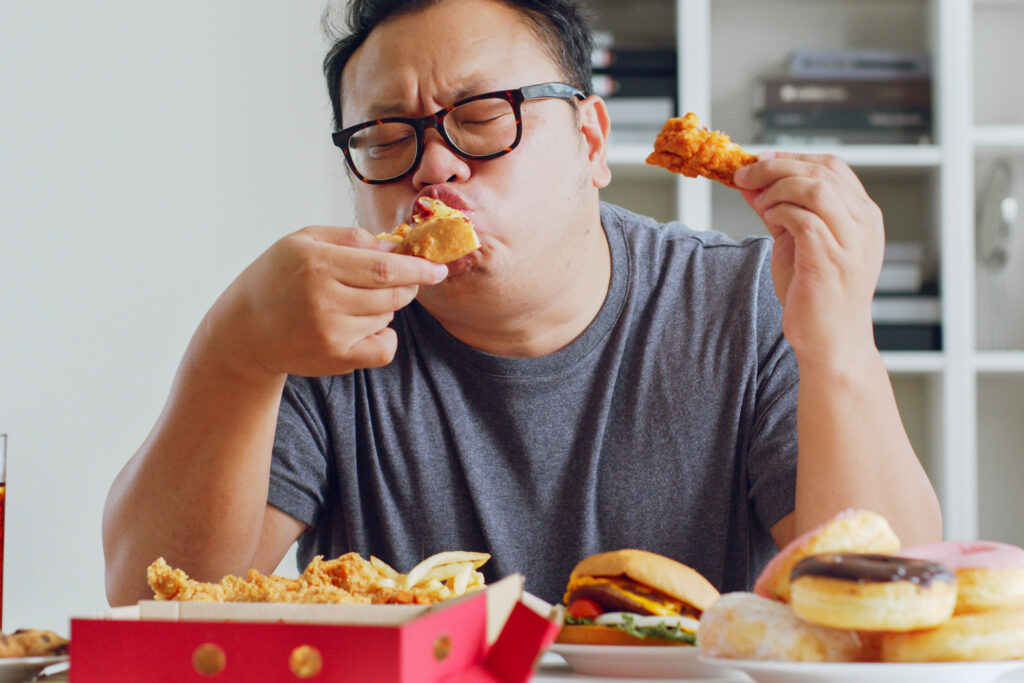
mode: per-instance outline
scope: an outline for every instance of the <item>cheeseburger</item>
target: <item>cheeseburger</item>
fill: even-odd
[[[666,557],[644,550],[624,549],[590,556],[577,564],[571,574],[563,600],[567,606],[565,622],[558,638],[559,643],[615,645],[695,645],[699,616],[719,598],[719,592],[700,574],[688,566]]]

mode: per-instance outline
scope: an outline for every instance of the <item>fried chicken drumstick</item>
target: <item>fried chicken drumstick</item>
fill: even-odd
[[[670,118],[656,138],[653,151],[646,159],[647,164],[663,167],[672,172],[691,177],[703,176],[715,180],[733,188],[737,187],[733,182],[733,176],[736,170],[757,160],[757,156],[746,152],[738,145],[732,142],[727,134],[717,131],[712,131],[702,126],[696,114],[691,112],[680,118]]]

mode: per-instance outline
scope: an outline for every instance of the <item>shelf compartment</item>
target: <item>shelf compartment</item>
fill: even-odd
[[[1024,223],[1019,214],[1024,213],[1024,147],[998,149],[989,147],[984,154],[979,150],[975,156],[975,201],[980,202],[988,196],[989,206],[983,211],[979,205],[975,211],[975,253],[973,258],[975,294],[976,349],[987,351],[1024,351],[1024,311],[1019,304],[1019,293],[1024,287]],[[1007,196],[1018,201],[1018,215],[1006,229],[999,220],[1002,215],[1000,206]],[[1010,173],[1004,187],[1002,182],[990,189],[988,185],[994,178],[1007,178],[1005,175],[994,175],[992,171],[1006,168]],[[997,237],[1005,229],[1008,237]],[[995,257],[1004,253],[1003,261]]]
[[[609,186],[600,190],[600,199],[606,201],[643,215],[649,216],[661,222],[669,222],[677,219],[676,190],[677,177],[659,168],[650,166],[643,167],[633,166],[619,168],[612,166],[612,181]]]
[[[805,0],[749,0],[745,2],[723,2],[708,0],[710,7],[710,112],[697,112],[710,126],[728,132],[736,142],[749,143],[755,139],[754,94],[756,82],[767,75],[783,73],[792,49],[880,49],[922,53],[932,53],[933,40],[930,34],[932,2],[928,0],[851,0],[827,2],[809,2]],[[685,111],[688,105],[684,100],[680,107]]]
[[[1015,85],[1019,80],[1018,69],[1024,55],[1020,40],[1020,27],[1024,25],[1024,2],[975,2],[973,17],[973,39],[974,59],[973,68],[974,124],[982,126],[1024,126],[1024,91]]]
[[[943,491],[944,475],[942,446],[945,436],[941,416],[943,377],[941,372],[893,373],[890,369],[890,379],[905,430],[917,456],[937,491]],[[925,358],[941,354],[913,354],[922,367],[936,362],[936,358]],[[893,354],[882,354],[889,364]]]
[[[983,376],[978,378],[978,453],[977,457],[978,491],[985,494],[978,496],[978,538],[1024,545],[1024,526],[1019,523],[1024,517],[1024,498],[1021,494],[1021,484],[1024,480],[1024,460],[1021,456],[1021,445],[1024,441],[1024,423],[1021,419],[1021,407],[1024,403],[1024,377],[1016,374],[1010,376]]]

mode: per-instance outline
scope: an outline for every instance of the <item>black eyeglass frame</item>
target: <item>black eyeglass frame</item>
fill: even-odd
[[[417,169],[423,156],[425,131],[431,128],[437,131],[450,149],[463,158],[471,160],[488,160],[502,156],[514,150],[522,139],[521,105],[524,101],[545,98],[574,99],[583,100],[586,96],[582,91],[566,83],[551,82],[527,86],[516,89],[495,91],[477,95],[458,101],[431,114],[420,117],[386,117],[357,124],[332,133],[333,143],[342,150],[349,168],[358,179],[369,184],[386,184],[405,178]],[[470,154],[460,149],[450,138],[443,124],[445,117],[456,108],[471,102],[490,98],[499,98],[508,101],[513,109],[516,125],[515,139],[505,148],[493,153],[482,155]],[[350,155],[348,144],[352,136],[359,131],[372,126],[392,122],[409,124],[415,131],[417,148],[415,157],[409,168],[400,174],[386,179],[368,179],[359,172]]]

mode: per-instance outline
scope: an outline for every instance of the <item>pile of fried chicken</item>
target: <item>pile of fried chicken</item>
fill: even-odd
[[[431,604],[434,600],[423,592],[394,587],[378,569],[356,552],[351,552],[327,562],[317,555],[298,578],[288,578],[275,575],[264,575],[252,568],[244,578],[228,574],[218,583],[206,583],[192,580],[183,570],[171,568],[161,556],[147,568],[147,580],[158,600],[243,602],[335,603],[352,604]]]

